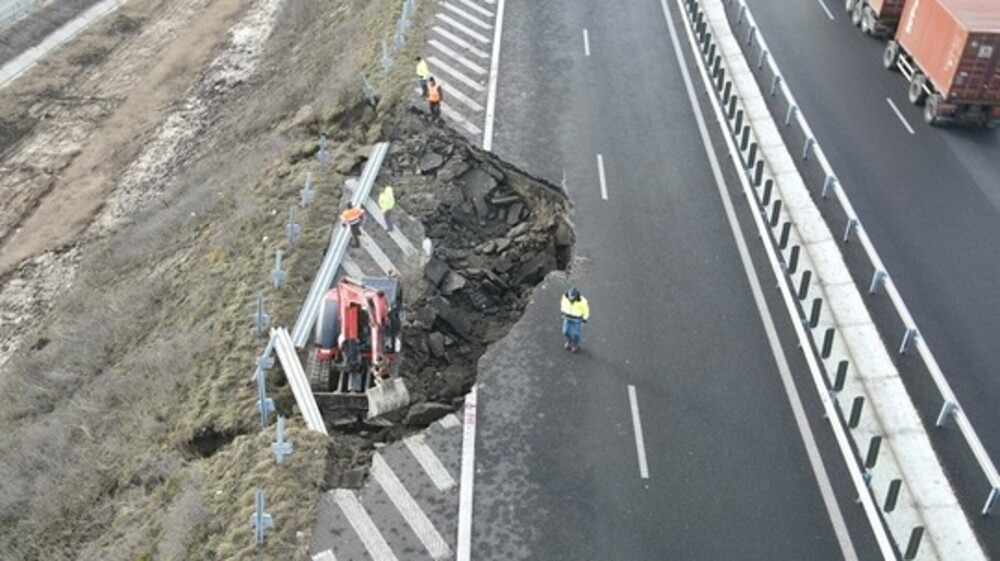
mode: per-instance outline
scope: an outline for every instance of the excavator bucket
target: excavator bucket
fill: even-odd
[[[388,379],[378,379],[373,387],[367,390],[366,394],[368,399],[368,410],[367,417],[371,419],[407,406],[410,400],[408,392],[401,378],[394,378]]]

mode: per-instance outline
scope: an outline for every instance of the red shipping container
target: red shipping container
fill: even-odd
[[[886,21],[896,21],[902,12],[906,0],[868,0],[868,4],[872,9],[879,20]]]
[[[972,103],[993,104],[1000,103],[1000,0],[908,0],[897,28],[896,39],[948,103]]]

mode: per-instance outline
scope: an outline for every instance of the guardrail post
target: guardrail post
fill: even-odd
[[[1000,496],[1000,488],[994,487],[989,493],[985,504],[981,512],[981,515],[984,516],[991,514],[993,507],[997,500],[998,496]]]
[[[763,193],[762,198],[762,205],[766,207],[769,205],[772,193],[773,183],[773,179],[767,179],[764,183]]]
[[[279,288],[285,280],[287,275],[281,266],[282,262],[282,249],[276,249],[275,256],[275,265],[271,272],[271,278],[274,288]]]
[[[912,328],[908,328],[905,333],[901,344],[899,350],[899,354],[901,355],[905,354],[914,340],[918,335],[917,329]]]
[[[916,559],[924,532],[924,527],[918,526],[913,528],[904,556],[905,561],[909,561]]]
[[[758,160],[756,163],[753,176],[753,186],[759,186],[763,177],[764,164],[764,160]]]
[[[770,225],[772,228],[777,226],[780,218],[780,214],[782,205],[782,201],[780,199],[776,199],[774,203],[770,220]]]
[[[779,236],[779,249],[783,250],[787,247],[790,235],[791,225],[790,221],[785,221],[782,225],[782,229]]]
[[[869,290],[869,294],[873,295],[876,294],[878,287],[882,285],[886,278],[886,272],[879,270],[874,273],[870,285]]]
[[[258,399],[256,405],[259,412],[262,427],[266,427],[269,421],[269,415],[276,409],[272,398],[268,398],[266,394],[266,384],[263,368],[258,368],[255,375],[258,392]]]
[[[746,151],[748,147],[750,139],[750,134],[751,130],[749,125],[744,125],[741,136],[740,143],[740,148],[741,152]]]
[[[727,113],[728,118],[732,118],[735,108],[735,98],[731,97],[732,93],[732,85],[733,85],[731,81],[727,81],[724,85],[722,93],[723,102],[726,104],[729,104],[729,109]]]
[[[946,422],[948,418],[954,414],[957,409],[957,404],[950,401],[946,401],[942,407],[935,423],[935,427],[942,427]]]
[[[802,160],[808,160],[809,153],[813,147],[815,143],[814,139],[810,137],[806,139],[803,150],[802,155]]]
[[[849,428],[853,429],[857,427],[859,423],[865,399],[863,396],[858,396],[853,400],[848,422]]]
[[[784,123],[786,127],[790,125],[791,121],[794,117],[798,110],[797,105],[791,105],[788,110],[786,114],[785,123]]]
[[[278,464],[283,464],[285,457],[292,454],[294,450],[291,441],[284,441],[284,434],[285,418],[279,415],[276,427],[276,441],[272,443],[271,449],[275,456]]]
[[[855,218],[850,218],[847,222],[843,236],[842,242],[849,243],[851,235],[858,226],[858,220]]]
[[[821,193],[821,198],[825,199],[829,190],[835,187],[837,181],[835,177],[831,175],[825,178]]]
[[[721,89],[724,82],[726,78],[726,71],[724,67],[719,66],[717,71],[718,75],[716,76],[715,83],[715,89]],[[721,61],[721,56],[716,57],[716,61]]]
[[[368,81],[365,75],[361,72],[362,88],[362,95],[368,105],[375,107],[378,101],[378,95],[375,89]]]
[[[775,75],[772,80],[770,92],[771,97],[775,96],[777,90],[783,78],[779,75]]]
[[[892,479],[883,508],[883,511],[887,513],[892,512],[895,508],[897,503],[902,481],[901,479]]]
[[[758,144],[755,142],[750,142],[747,153],[747,167],[750,168],[754,167],[757,161]]]
[[[706,40],[707,54],[709,60],[713,60],[716,55],[716,51],[717,47],[716,44],[711,42],[711,34],[708,34],[708,39]]]
[[[788,262],[788,274],[793,275],[796,271],[799,259],[799,254],[801,249],[799,245],[794,245],[791,250]]]
[[[841,360],[838,364],[833,390],[837,392],[842,391],[846,381],[846,376],[849,364],[847,360]]]
[[[758,70],[761,69],[769,54],[767,50],[765,49],[766,50],[762,50],[759,57],[757,66]]]
[[[748,31],[746,42],[747,46],[749,46],[752,44],[754,37],[755,39],[756,28],[755,26],[751,26]]]
[[[811,278],[812,274],[810,270],[805,270],[802,275],[798,292],[798,296],[799,300],[804,300],[808,296],[808,292]]]
[[[264,490],[258,489],[256,495],[256,507],[254,513],[251,515],[250,522],[255,531],[255,541],[257,546],[263,546],[264,542],[264,530],[273,527],[274,523],[271,515],[265,512]]]
[[[869,469],[873,468],[877,462],[879,452],[882,439],[882,437],[877,435],[871,437],[865,461],[865,467]]]
[[[821,351],[821,357],[824,359],[828,359],[832,351],[832,347],[834,340],[835,329],[832,327],[828,327],[824,335],[824,338]]]
[[[285,228],[286,233],[288,238],[289,246],[292,246],[301,231],[301,227],[296,218],[296,211],[295,207],[291,207],[289,215],[289,220]]]
[[[270,320],[269,315],[265,313],[264,304],[264,296],[258,296],[256,310],[253,316],[255,331],[255,335],[259,337],[263,336],[264,331]]]
[[[384,73],[388,74],[392,68],[392,62],[388,48],[387,43],[384,39],[381,41],[382,55],[380,62],[383,68]]]
[[[305,208],[315,199],[315,192],[312,186],[312,173],[308,171],[304,185],[300,192],[300,207]]]
[[[812,328],[817,328],[821,314],[822,304],[822,298],[814,298],[812,306],[809,321],[809,326]]]
[[[736,24],[739,25],[741,24],[747,8],[746,7],[745,5],[741,5],[740,8],[739,12],[737,17]]]
[[[734,130],[734,134],[738,134],[743,129],[743,125],[744,113],[742,109],[736,111]]]

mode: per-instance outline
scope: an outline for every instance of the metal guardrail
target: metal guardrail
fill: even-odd
[[[321,414],[318,408],[309,383],[287,330],[283,327],[270,330],[275,350],[284,372],[295,397],[296,401],[309,429],[324,434],[328,434]]]
[[[858,216],[845,191],[837,186],[841,184],[794,97],[772,57],[765,40],[757,30],[757,26],[745,0],[725,0],[727,4],[740,6],[733,33],[746,28],[744,44],[749,60],[756,54],[758,70],[766,64],[771,72],[770,96],[774,96],[780,91],[787,101],[788,107],[784,122],[786,127],[794,123],[798,125],[805,139],[801,156],[805,161],[812,153],[825,175],[821,196],[825,199],[831,190],[848,218],[842,239],[846,244],[854,233],[875,270],[867,293],[873,296],[882,285],[905,327],[899,353],[904,355],[911,345],[915,346],[944,402],[935,422],[936,427],[942,427],[949,417],[953,417],[960,431],[991,487],[980,513],[985,516],[990,514],[1000,495],[1000,474],[966,415],[931,350],[919,331],[917,325]],[[755,46],[759,49],[755,54],[752,50]]]
[[[303,348],[307,343],[309,334],[315,322],[322,296],[331,286],[337,270],[346,252],[350,239],[350,233],[346,227],[338,227],[332,234],[328,250],[301,309],[291,334],[291,339],[296,348]],[[375,145],[361,175],[356,191],[352,194],[351,201],[356,206],[361,206],[369,196],[389,147],[389,142],[383,142]],[[338,225],[342,226],[342,222],[338,221]]]

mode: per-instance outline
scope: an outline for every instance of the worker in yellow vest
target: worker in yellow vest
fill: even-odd
[[[378,205],[385,221],[387,231],[391,232],[394,228],[394,218],[393,218],[395,203],[394,191],[391,185],[385,185],[381,190],[378,197]]]
[[[418,56],[416,58],[416,73],[418,77],[421,89],[422,97],[427,98],[427,87],[428,79],[430,76],[430,72],[427,64],[422,57]]]
[[[565,339],[564,348],[572,352],[578,352],[582,333],[582,324],[587,322],[590,314],[589,305],[576,286],[571,286],[563,296],[561,302],[561,311],[563,319],[563,334]]]
[[[359,207],[355,207],[353,203],[348,202],[347,207],[342,213],[341,217],[344,227],[350,228],[352,239],[352,246],[356,247],[360,247],[361,225],[365,214],[363,209]]]
[[[432,75],[428,80],[427,85],[428,89],[426,98],[429,104],[429,108],[432,122],[440,122],[440,103],[443,98],[443,93],[441,87]]]

